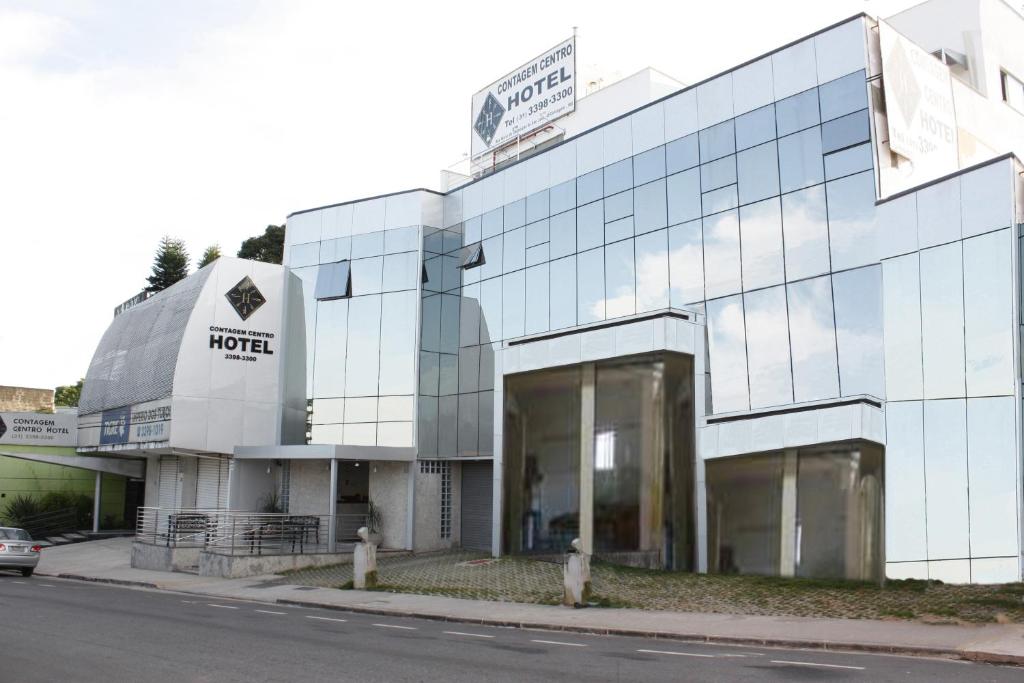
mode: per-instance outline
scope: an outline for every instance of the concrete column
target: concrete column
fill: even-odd
[[[593,363],[587,363],[582,365],[580,445],[579,535],[583,552],[589,555],[593,555],[593,468],[595,429],[595,367]]]
[[[797,521],[797,449],[787,449],[783,456],[783,470],[780,533],[781,540],[779,562],[779,575],[789,577],[794,576],[797,562]]]
[[[95,476],[94,495],[93,518],[93,532],[98,532],[99,530],[102,481],[102,472],[96,471]]]
[[[330,473],[329,492],[330,490],[328,533],[328,552],[335,553],[336,549],[337,511],[338,477],[338,460],[333,457],[330,461]]]

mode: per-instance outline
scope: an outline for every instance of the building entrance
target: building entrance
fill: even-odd
[[[368,461],[339,461],[337,471],[338,480],[337,485],[338,496],[335,502],[337,518],[337,540],[347,542],[358,540],[357,530],[365,524],[370,505],[369,488],[370,467]]]

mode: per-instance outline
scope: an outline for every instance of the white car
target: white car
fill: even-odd
[[[0,569],[7,569],[20,570],[21,574],[26,577],[31,576],[39,561],[42,546],[34,542],[28,532],[22,529],[5,527],[0,527]]]

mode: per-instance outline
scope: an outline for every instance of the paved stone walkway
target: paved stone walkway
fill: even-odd
[[[595,562],[592,570],[593,586],[597,601],[608,606],[683,612],[880,619],[915,619],[938,623],[983,622],[1024,622],[1024,585],[980,586],[947,585],[920,581],[892,581],[883,588],[867,583],[692,574],[635,569]],[[458,551],[384,557],[378,561],[382,591],[537,604],[559,604],[561,597],[561,564],[522,558],[493,559],[480,553]],[[352,578],[352,565],[335,565],[288,573],[276,583],[335,588],[345,587]]]

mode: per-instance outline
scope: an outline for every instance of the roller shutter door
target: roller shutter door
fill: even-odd
[[[461,463],[462,476],[461,511],[461,543],[463,548],[490,552],[492,535],[493,479],[491,461],[468,461]]]
[[[226,508],[228,481],[229,460],[222,458],[199,458],[198,463],[196,497],[196,507],[200,509],[222,509]]]
[[[159,463],[158,496],[158,506],[163,509],[172,509],[180,507],[181,497],[181,485],[179,473],[179,460],[177,456],[161,456]]]

